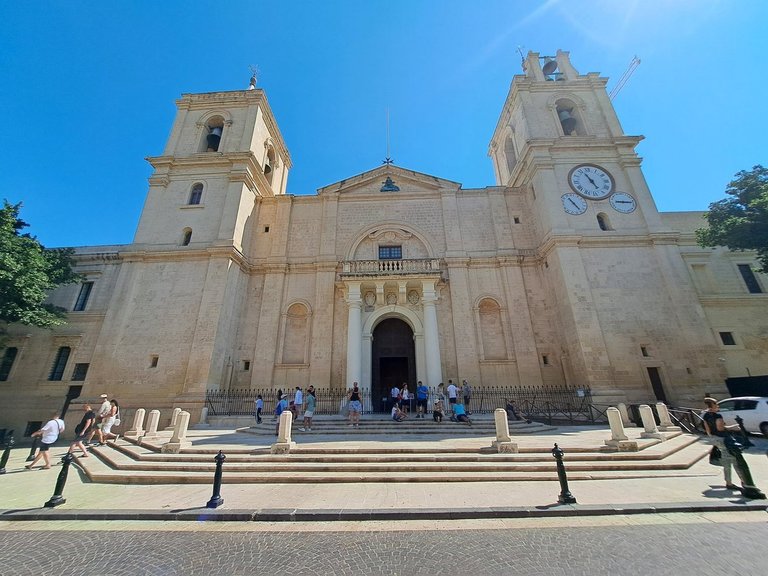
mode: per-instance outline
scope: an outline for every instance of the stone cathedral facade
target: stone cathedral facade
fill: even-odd
[[[700,212],[662,213],[657,210],[635,150],[642,137],[625,135],[605,90],[607,78],[577,72],[565,51],[550,59],[529,52],[522,75],[514,77],[487,150],[495,169],[496,185],[467,190],[459,183],[387,164],[302,196],[285,194],[292,159],[262,89],[183,95],[163,155],[147,159],[154,169],[133,244],[77,248],[78,267],[87,281],[57,290],[50,300],[70,310],[68,324],[50,332],[15,325],[0,355],[0,425],[19,428],[60,407],[66,395],[91,398],[104,391],[133,407],[190,409],[198,419],[207,389],[248,388],[347,387],[356,380],[375,403],[394,383],[423,381],[429,385],[467,378],[475,387],[517,385],[590,385],[596,402],[665,400],[681,405],[698,405],[704,392],[725,395],[725,377],[768,373],[768,278],[757,273],[753,254],[698,248],[693,231],[703,225]]]

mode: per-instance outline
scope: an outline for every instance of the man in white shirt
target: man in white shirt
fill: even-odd
[[[455,384],[449,379],[447,388],[446,390],[448,395],[449,405],[452,412],[454,411],[454,406],[457,402],[457,388]]]
[[[111,405],[107,394],[105,393],[100,395],[102,403],[96,413],[96,422],[88,439],[87,444],[94,444],[93,439],[94,435],[99,434],[99,443],[103,443],[103,436],[101,432],[103,419],[111,412]]]
[[[397,385],[393,385],[390,392],[390,408],[395,405],[399,404],[400,389]]]
[[[31,463],[25,466],[27,469],[31,469],[41,458],[44,460],[44,469],[50,469],[51,465],[49,453],[49,449],[56,441],[65,428],[64,422],[60,419],[58,414],[54,413],[49,421],[39,430],[31,434],[32,437],[41,436],[39,452]]]
[[[294,416],[303,415],[303,392],[301,388],[297,386],[294,397],[294,405],[295,409]]]

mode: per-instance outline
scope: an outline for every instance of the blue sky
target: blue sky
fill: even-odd
[[[643,62],[614,101],[626,134],[646,136],[638,148],[648,182],[660,210],[702,210],[721,197],[734,172],[767,162],[766,73],[768,2],[757,0],[546,0],[542,1],[454,0],[281,2],[243,1],[3,2],[0,6],[0,110],[4,118],[5,143],[0,149],[3,178],[0,196],[24,204],[22,216],[43,243],[50,247],[131,243],[143,204],[151,168],[143,158],[161,153],[175,114],[174,100],[184,93],[246,89],[252,63],[260,68],[259,87],[265,90],[293,159],[287,192],[312,195],[320,187],[379,166],[386,153],[385,109],[390,108],[391,154],[397,165],[459,182],[468,188],[495,184],[487,147],[513,75],[521,73],[518,46],[545,54],[566,49],[579,73],[594,71],[610,78],[610,90],[636,54]]]

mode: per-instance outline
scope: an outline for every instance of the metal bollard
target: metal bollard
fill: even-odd
[[[74,458],[72,454],[68,452],[62,458],[62,468],[58,476],[53,496],[44,505],[44,507],[52,508],[65,503],[67,501],[62,496],[64,487],[66,483],[69,467]]]
[[[216,464],[216,468],[214,477],[213,494],[210,500],[207,502],[206,507],[214,509],[222,505],[224,501],[220,494],[222,478],[222,469],[223,461],[227,458],[222,452],[221,449],[215,458]]]
[[[10,453],[15,442],[13,436],[14,429],[7,434],[8,439],[5,448],[3,452],[2,457],[0,457],[0,474],[6,474],[6,465],[10,456]]]
[[[748,433],[745,428],[743,418],[737,415],[735,419],[739,427],[743,437],[743,441],[742,443],[746,448],[753,447],[754,445],[749,438]]]
[[[577,503],[576,499],[569,490],[565,468],[562,460],[564,452],[559,448],[557,443],[555,443],[552,453],[556,460],[558,477],[561,487],[561,491],[558,500],[561,504],[570,504]]]
[[[33,443],[31,447],[30,452],[26,460],[28,462],[34,461],[38,447],[40,439],[38,436],[34,436]]]

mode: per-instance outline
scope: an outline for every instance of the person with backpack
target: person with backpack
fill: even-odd
[[[49,451],[50,447],[55,443],[65,428],[65,423],[59,417],[59,413],[54,413],[49,421],[39,430],[31,434],[32,437],[41,437],[39,451],[32,462],[24,467],[31,470],[36,463],[42,458],[44,461],[43,469],[50,469],[51,465]]]

